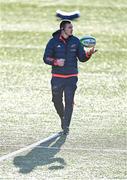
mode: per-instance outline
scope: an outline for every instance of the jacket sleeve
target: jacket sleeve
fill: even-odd
[[[43,57],[44,63],[50,65],[54,66],[56,61],[54,58],[54,54],[53,56],[54,52],[54,46],[53,39],[50,39],[46,46],[45,51]]]
[[[77,56],[80,62],[85,62],[89,60],[90,58],[87,53],[84,49],[84,48],[80,42],[79,40],[77,52]]]

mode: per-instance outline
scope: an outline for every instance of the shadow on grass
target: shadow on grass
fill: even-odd
[[[19,172],[23,174],[25,174],[29,173],[35,168],[38,166],[42,166],[49,165],[53,163],[58,163],[58,165],[53,165],[48,168],[48,169],[52,170],[63,169],[66,164],[66,163],[63,158],[59,157],[53,157],[60,151],[60,147],[64,144],[66,140],[66,136],[62,135],[59,137],[57,137],[50,140],[46,142],[42,143],[38,146],[33,149],[27,154],[24,156],[17,156],[15,157],[13,162],[16,167],[19,167]]]

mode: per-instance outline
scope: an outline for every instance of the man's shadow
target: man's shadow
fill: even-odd
[[[53,170],[59,169],[63,169],[66,164],[66,163],[63,158],[59,157],[54,157],[60,150],[61,146],[65,143],[66,139],[66,136],[64,135],[59,136],[61,137],[57,137],[49,140],[49,141],[42,143],[34,148],[29,153],[24,156],[16,156],[13,161],[14,165],[17,167],[19,167],[19,172],[25,174],[29,173],[35,168],[38,166],[42,166],[47,165],[54,163],[58,163],[58,165],[53,165],[48,168],[48,169]]]

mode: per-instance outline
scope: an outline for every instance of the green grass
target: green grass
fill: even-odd
[[[86,34],[90,34],[96,37],[98,52],[86,63],[79,63],[79,80],[75,98],[75,104],[73,116],[70,129],[70,134],[66,139],[62,137],[48,143],[42,144],[42,147],[36,147],[5,161],[0,164],[0,179],[20,179],[24,180],[35,179],[53,180],[72,179],[76,180],[93,179],[126,179],[126,152],[116,150],[126,150],[126,118],[127,114],[126,111],[127,107],[126,103],[127,99],[127,63],[126,59],[127,55],[127,4],[126,0],[108,0],[103,2],[100,0],[79,0],[75,1],[69,0],[55,2],[51,0],[45,1],[34,0],[28,1],[9,0],[1,1],[0,11],[1,17],[1,26],[0,35],[1,39],[0,60],[0,157],[44,138],[56,132],[60,131],[60,121],[51,102],[50,71],[50,67],[44,64],[42,58],[45,46],[51,35],[59,26],[59,20],[54,16],[57,9],[68,11],[80,10],[81,14],[81,18],[73,22],[74,26],[74,34],[79,37]]]

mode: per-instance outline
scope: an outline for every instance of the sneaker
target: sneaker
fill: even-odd
[[[64,135],[68,135],[69,133],[69,127],[67,127],[63,129],[63,133]]]

